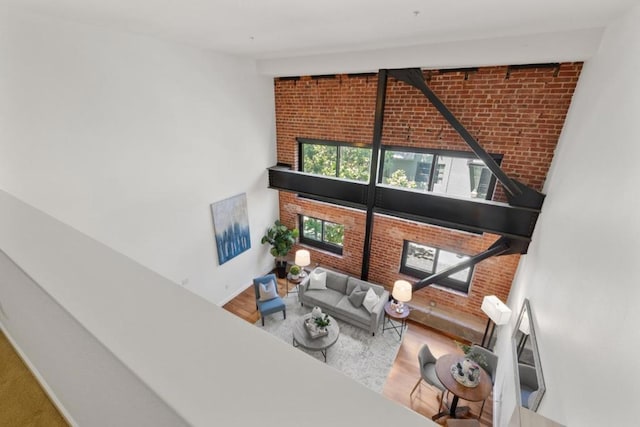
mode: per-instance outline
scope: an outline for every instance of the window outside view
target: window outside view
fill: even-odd
[[[401,267],[401,272],[423,278],[435,273],[443,271],[465,260],[469,259],[469,256],[461,255],[433,247],[412,242],[405,241],[405,247]],[[453,274],[439,284],[466,292],[471,276],[471,268],[467,268],[459,272]]]
[[[302,231],[301,238],[301,242],[341,254],[344,240],[344,226],[340,224],[335,223],[307,216],[301,216],[301,227]]]
[[[482,161],[465,157],[446,156],[435,154],[408,152],[402,151],[384,150],[384,163],[381,183],[393,186],[408,188],[468,198],[480,198],[485,199],[489,193],[492,174]]]
[[[371,149],[345,145],[330,145],[320,144],[305,143],[301,144],[303,156],[302,159],[302,171],[308,173],[354,180],[364,182],[368,182],[369,178],[371,155]]]

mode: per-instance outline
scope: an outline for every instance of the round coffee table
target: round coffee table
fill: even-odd
[[[333,317],[329,316],[330,324],[327,326],[328,334],[322,337],[316,338],[315,339],[310,336],[304,324],[304,320],[311,318],[311,313],[309,313],[296,322],[293,329],[293,347],[301,347],[313,351],[320,351],[324,357],[325,363],[327,359],[327,349],[335,344],[339,336],[339,325]]]

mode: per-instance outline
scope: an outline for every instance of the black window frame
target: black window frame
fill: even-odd
[[[299,242],[306,245],[315,247],[339,255],[343,255],[344,238],[343,234],[343,244],[342,246],[325,241],[324,237],[325,235],[325,223],[330,223],[340,225],[344,228],[344,225],[330,220],[327,220],[303,214],[298,214],[298,220],[300,233],[299,234]],[[322,241],[317,240],[304,236],[304,219],[305,217],[319,221],[322,223]]]
[[[473,152],[452,150],[436,149],[411,147],[388,145],[383,145],[381,149],[378,174],[378,180],[377,184],[383,185],[384,162],[385,156],[387,151],[395,151],[408,153],[429,154],[433,156],[432,165],[430,169],[429,184],[429,189],[425,191],[432,193],[433,187],[435,183],[433,178],[435,174],[435,165],[437,165],[437,156],[463,158],[473,160],[479,159]],[[491,200],[494,194],[497,180],[495,176],[491,173],[487,194],[484,200]],[[499,166],[503,158],[503,154],[489,154]],[[393,186],[392,188],[396,188],[402,190],[402,188]]]
[[[371,145],[362,143],[356,143],[308,138],[297,137],[296,140],[298,143],[298,169],[300,172],[304,172],[304,156],[303,145],[305,144],[329,146],[336,147],[336,171],[335,178],[339,179],[350,180],[347,178],[340,178],[340,147],[362,148],[372,150]],[[367,183],[371,180],[371,174],[369,173],[368,179],[365,181],[355,180],[356,182]],[[322,177],[327,175],[318,175]],[[370,162],[369,164],[369,170],[370,168]]]
[[[400,273],[413,277],[420,280],[430,276],[437,271],[437,264],[439,255],[441,250],[463,256],[469,256],[469,255],[457,253],[450,250],[439,248],[430,244],[417,242],[408,240],[404,240],[401,260],[400,263]],[[408,251],[408,247],[411,243],[418,245],[427,246],[436,250],[433,263],[433,272],[429,273],[406,265]],[[439,280],[436,285],[466,294],[468,294],[474,272],[474,266],[469,266],[470,269],[467,282],[465,282],[448,277]]]

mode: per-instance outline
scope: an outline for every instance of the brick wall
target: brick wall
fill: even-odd
[[[549,68],[512,70],[507,78],[507,66],[483,67],[472,73],[428,71],[423,73],[429,86],[459,120],[489,153],[503,154],[502,168],[508,175],[538,190],[542,189],[581,69],[582,63],[562,63],[559,71]],[[287,79],[275,79],[275,95],[278,161],[298,167],[296,137],[302,137],[371,144],[372,139],[377,81],[377,76],[356,76],[340,75],[335,77]],[[487,248],[498,238],[494,235],[477,235],[384,216],[375,215],[369,280],[391,287],[394,281],[404,276],[399,273],[403,241],[405,239],[465,254],[475,254]],[[471,151],[458,135],[418,90],[402,82],[389,77],[382,144]],[[365,222],[365,212],[312,201],[280,192],[280,220],[291,226],[297,225],[297,214],[303,214],[345,224],[345,247],[342,257],[312,249],[312,260],[356,275],[360,275]],[[468,296],[429,287],[415,293],[412,304],[426,307],[431,303],[484,318],[479,309],[484,295],[494,294],[505,301],[507,297],[520,256],[510,255],[486,260],[476,266]],[[494,200],[505,201],[502,189],[498,184]]]

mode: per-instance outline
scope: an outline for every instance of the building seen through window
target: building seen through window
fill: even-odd
[[[401,273],[409,275],[418,279],[422,279],[434,274],[445,270],[465,260],[469,259],[469,256],[459,254],[434,247],[405,240],[404,243],[400,271]],[[472,275],[472,266],[453,274],[446,278],[439,281],[438,285],[466,293],[467,294]]]
[[[495,181],[490,171],[482,161],[475,158],[471,158],[469,153],[459,153],[415,152],[400,150],[384,149],[381,183],[392,186],[414,189],[460,197],[488,199],[492,194]]]

